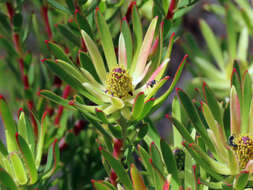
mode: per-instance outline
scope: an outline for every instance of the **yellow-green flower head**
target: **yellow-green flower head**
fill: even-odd
[[[233,145],[233,149],[235,152],[238,160],[239,160],[241,170],[242,169],[244,169],[249,161],[252,160],[253,160],[253,140],[248,135],[244,135],[244,136],[235,137],[233,141],[234,147]]]
[[[111,72],[107,74],[106,81],[106,93],[111,94],[109,95],[115,96],[122,99],[133,95],[133,88],[132,79],[128,72],[123,66],[118,66],[120,67],[113,68]]]

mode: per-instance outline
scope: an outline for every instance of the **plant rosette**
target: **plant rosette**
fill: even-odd
[[[107,123],[113,122],[122,118],[128,121],[140,121],[158,108],[163,103],[174,88],[182,72],[187,55],[183,59],[178,69],[168,90],[162,95],[155,99],[154,97],[159,89],[168,81],[169,77],[161,78],[165,72],[169,62],[174,39],[174,34],[172,34],[167,48],[163,48],[163,21],[160,25],[160,29],[157,29],[158,16],[154,18],[148,28],[144,38],[140,19],[136,8],[132,8],[132,15],[133,35],[126,19],[122,19],[121,31],[119,39],[118,47],[114,47],[112,37],[108,26],[103,16],[97,8],[95,18],[98,31],[99,40],[103,50],[103,56],[100,52],[100,48],[96,44],[95,40],[83,30],[81,30],[82,39],[87,49],[88,53],[80,52],[79,56],[81,65],[80,68],[75,66],[70,60],[63,55],[55,61],[47,59],[43,60],[45,64],[63,80],[85,97],[91,101],[94,105],[86,105],[80,100],[79,96],[75,96],[74,100],[70,101],[64,100],[50,91],[42,90],[40,94],[57,103],[62,104],[71,109],[76,109],[82,112],[88,117]],[[55,50],[60,48],[52,42],[48,42],[50,49]]]

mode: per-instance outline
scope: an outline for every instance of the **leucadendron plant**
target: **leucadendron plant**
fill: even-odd
[[[215,96],[213,91],[208,87],[206,83],[203,84],[203,99],[200,103],[196,100],[192,101],[188,95],[182,89],[177,89],[177,93],[182,106],[191,123],[192,131],[196,131],[196,138],[192,138],[190,135],[191,128],[185,126],[174,117],[168,117],[183,137],[184,139],[183,145],[195,160],[202,171],[199,178],[199,183],[204,185],[212,189],[220,189],[224,188],[233,189],[243,189],[248,187],[252,187],[253,173],[252,167],[253,161],[253,146],[252,115],[253,111],[252,92],[252,83],[251,78],[247,71],[243,73],[241,72],[239,66],[241,65],[234,63],[233,72],[231,78],[231,83],[230,98],[225,101],[218,101]]]
[[[80,67],[76,67],[64,54],[60,54],[60,59],[53,60],[44,58],[43,62],[57,75],[74,89],[76,89],[77,93],[72,101],[64,100],[52,92],[47,90],[40,91],[40,95],[44,96],[49,99],[68,108],[78,110],[85,115],[85,116],[110,142],[112,137],[108,130],[103,130],[109,126],[110,130],[118,131],[120,135],[115,135],[123,139],[124,144],[128,136],[128,129],[132,124],[135,129],[138,123],[154,111],[159,108],[172,91],[176,84],[182,72],[187,54],[183,59],[178,69],[168,90],[158,98],[154,98],[157,92],[168,80],[168,76],[162,78],[165,72],[170,59],[171,50],[174,40],[174,34],[172,34],[167,48],[163,48],[163,22],[157,27],[158,18],[156,17],[152,20],[143,39],[141,24],[137,10],[133,8],[132,15],[133,34],[131,31],[126,19],[122,19],[122,31],[119,36],[117,49],[114,46],[112,37],[107,24],[103,16],[97,8],[95,15],[99,38],[103,51],[102,55],[98,46],[91,35],[90,37],[84,30],[81,30],[82,39],[87,49],[87,54],[81,51],[79,55],[80,63]],[[88,99],[94,105],[87,105],[79,94],[85,97],[86,103]],[[47,42],[53,48],[57,46],[53,43]],[[100,127],[103,123],[107,126]],[[117,127],[121,127],[119,132]]]
[[[58,169],[59,159],[59,152],[57,140],[55,140],[49,148],[47,159],[47,163],[43,165],[41,164],[42,160],[44,143],[47,126],[47,112],[45,112],[41,120],[39,127],[38,134],[34,129],[28,118],[22,109],[19,112],[19,116],[18,123],[16,124],[8,107],[7,104],[2,96],[0,96],[0,112],[4,127],[5,132],[6,146],[0,140],[0,187],[5,189],[5,188],[13,190],[25,189],[29,189],[37,187],[41,189],[45,188],[48,182],[49,177]]]

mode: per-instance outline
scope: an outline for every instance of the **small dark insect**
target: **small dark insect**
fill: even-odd
[[[148,82],[147,85],[148,87],[149,85],[152,89],[156,83],[156,80],[152,80]]]
[[[236,143],[235,145],[233,141],[234,141],[234,136],[232,134],[228,139],[228,143],[230,146],[237,147]]]
[[[133,96],[133,92],[131,91],[127,93],[130,95]]]

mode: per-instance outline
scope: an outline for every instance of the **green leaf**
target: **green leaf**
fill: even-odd
[[[11,190],[18,190],[18,188],[15,183],[11,177],[6,171],[1,168],[0,169],[0,184],[4,186],[5,187],[6,187]]]
[[[126,19],[123,19],[121,28],[125,43],[126,50],[127,62],[127,68],[130,69],[131,67],[133,52],[133,44],[131,32],[128,24]]]
[[[147,189],[144,183],[143,179],[140,174],[138,170],[134,164],[132,164],[131,167],[130,172],[134,188],[134,190],[145,190]]]
[[[88,79],[85,78],[81,72],[82,71],[80,71],[73,65],[71,65],[71,64],[59,59],[56,59],[56,65],[57,63],[59,67],[60,66],[65,72],[74,77],[79,81],[81,82],[79,83],[89,82]]]
[[[243,172],[243,170],[239,175],[238,177],[237,175],[236,182],[234,188],[237,190],[241,190],[245,189],[246,185],[247,186],[249,175],[250,175],[248,171]]]
[[[77,21],[79,25],[80,30],[82,30],[86,31],[86,32],[91,38],[93,35],[93,33],[90,25],[86,17],[82,16],[79,12],[75,15],[77,15]]]
[[[44,144],[44,141],[47,129],[48,121],[47,121],[48,119],[46,115],[47,115],[47,112],[44,112],[44,113],[41,120],[41,124],[39,130],[37,146],[37,147],[36,151],[37,150],[36,154],[35,163],[37,169],[39,168],[42,156]]]
[[[180,121],[181,119],[181,113],[180,104],[177,98],[178,97],[174,97],[172,104],[172,117],[173,117]],[[182,136],[177,129],[178,128],[173,127],[173,145],[174,147],[178,147],[178,148],[182,147],[181,143],[183,138]]]
[[[96,115],[103,123],[108,124],[109,122],[106,117],[106,116],[102,110],[96,109],[95,112],[96,110]]]
[[[157,147],[153,141],[150,145],[150,153],[152,160],[152,162],[158,170],[162,173],[163,171],[163,164],[160,153]]]
[[[144,102],[145,96],[144,92],[140,92],[136,97],[134,101],[134,104],[132,108],[132,116],[134,120],[138,118],[141,114],[143,110],[144,106]]]
[[[70,42],[74,45],[78,47],[80,46],[80,41],[79,37],[72,32],[67,26],[60,24],[59,23],[58,28],[59,30],[62,35]]]
[[[222,71],[224,69],[225,65],[221,49],[219,44],[214,34],[210,28],[204,20],[200,20],[200,24],[201,30],[206,42],[209,49],[215,59],[216,60],[219,67]]]
[[[22,136],[18,135],[18,132],[16,135],[16,140],[20,151],[22,155],[22,157],[24,161],[24,165],[27,170],[28,171],[30,180],[29,179],[29,184],[33,184],[37,181],[38,177],[37,169],[36,168],[34,158],[30,149],[28,145],[25,140],[24,140]]]
[[[143,34],[141,20],[138,13],[137,8],[137,6],[135,5],[133,5],[132,12],[132,17],[133,29],[135,41],[136,42],[134,47],[135,47],[136,54],[138,52],[141,46],[143,38]]]
[[[117,67],[117,61],[116,57],[113,43],[111,34],[108,26],[103,15],[101,14],[99,10],[96,10],[96,22],[101,42],[104,52],[107,63],[108,66],[110,71],[114,68]]]
[[[178,187],[180,186],[180,182],[179,180],[177,168],[176,161],[173,154],[171,149],[169,145],[162,139],[161,139],[160,143],[162,155],[163,157],[163,159],[165,163],[168,173],[172,174],[172,178],[175,180],[178,185]]]
[[[47,163],[45,167],[44,172],[45,173],[42,178],[43,179],[50,177],[56,170],[58,166],[60,160],[59,156],[60,158],[59,146],[58,148],[57,138],[52,144],[49,149],[47,160]]]
[[[252,84],[250,75],[249,75],[247,71],[244,75],[243,90],[242,107],[241,109],[242,113],[242,127],[241,131],[243,134],[248,132],[248,127],[249,117],[252,117],[249,115],[251,102],[252,96]]]
[[[5,132],[7,147],[9,153],[13,151],[17,150],[17,145],[15,140],[16,126],[15,122],[12,117],[12,115],[5,100],[4,100],[3,96],[0,95],[0,115],[2,119],[3,124],[5,128]]]
[[[150,156],[146,151],[141,145],[138,145],[138,155],[140,156],[142,164],[143,164],[146,169],[148,174],[150,175],[152,180],[152,184],[155,185],[155,178],[153,177],[154,175],[153,168],[150,162]]]
[[[200,117],[196,109],[188,95],[180,89],[177,89],[177,92],[181,103],[185,110],[188,115],[188,116],[191,120],[197,131],[203,138],[205,142],[209,148],[212,152],[215,152],[215,150],[214,146],[211,141],[207,133],[206,129],[204,125],[201,121]]]
[[[53,92],[48,90],[42,90],[38,93],[42,96],[58,104],[62,105],[67,108],[70,109],[74,109],[73,106],[69,105],[69,101],[68,100],[61,97],[57,95]]]
[[[179,79],[181,75],[188,56],[189,55],[185,55],[178,68],[175,74],[172,82],[168,90],[161,96],[156,100],[154,105],[155,109],[156,109],[161,106],[161,105],[167,98],[173,90]]]
[[[87,53],[82,52],[81,51],[79,55],[80,61],[80,62],[83,68],[89,72],[96,80],[96,81],[101,83],[101,82],[94,66],[90,58]]]
[[[203,91],[205,98],[206,101],[216,121],[222,126],[223,126],[223,123],[221,110],[220,106],[219,106],[214,93],[213,92],[206,84],[207,83],[203,83]]]
[[[174,125],[180,133],[184,139],[190,143],[193,143],[194,141],[190,134],[184,126],[175,118],[168,115],[167,114],[167,118],[173,123],[173,127]]]
[[[103,59],[98,49],[98,48],[94,42],[88,35],[85,31],[81,30],[81,33],[87,47],[89,53],[91,57],[93,64],[100,79],[102,83],[105,83],[106,77],[106,72],[107,74],[105,67]]]
[[[242,61],[246,61],[247,59],[248,50],[249,40],[248,31],[247,27],[244,27],[241,32],[240,35],[239,39],[237,55],[238,59]]]
[[[111,188],[110,188],[106,185],[102,182],[104,181],[95,181],[94,180],[93,185],[95,189],[96,190],[111,190]]]
[[[138,119],[139,121],[145,118],[150,112],[155,101],[155,98],[150,98],[150,99],[144,102],[144,106],[141,114],[140,114]]]
[[[54,0],[47,0],[47,2],[55,8],[63,12],[63,13],[70,14],[71,14],[71,13],[68,8],[65,7],[56,1]]]
[[[66,54],[62,49],[60,46],[53,42],[50,41],[46,44],[48,44],[48,46],[55,57],[56,59],[60,59],[66,62],[71,63],[73,62],[67,57],[69,56],[66,56]]]
[[[236,27],[235,23],[233,19],[233,14],[232,10],[231,10],[228,5],[228,7],[226,7],[226,26],[228,38],[227,40],[228,44],[228,49],[231,61],[236,58],[236,44],[237,40],[236,31],[235,27]]]
[[[9,159],[12,165],[15,176],[16,181],[17,179],[18,184],[22,185],[26,184],[28,180],[27,177],[24,166],[17,152],[11,152],[13,153],[9,154]]]
[[[70,86],[76,89],[80,93],[85,96],[89,99],[97,104],[101,104],[104,103],[100,100],[99,100],[90,94],[84,87],[79,80],[78,80],[69,73],[64,70],[67,68],[63,69],[62,69],[61,65],[60,67],[59,64],[54,62],[54,61],[49,60],[45,60],[46,65],[57,75],[63,80],[69,84],[70,84]]]
[[[0,152],[4,157],[8,156],[8,152],[5,146],[0,139]],[[0,158],[0,160],[1,160],[1,159]]]
[[[125,187],[126,189],[130,190],[134,190],[129,177],[123,166],[120,162],[120,161],[116,159],[108,152],[104,150],[102,150],[102,154],[116,173],[117,174],[120,181]]]

